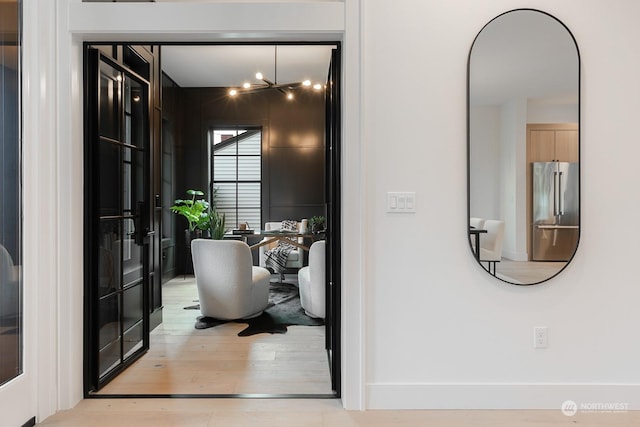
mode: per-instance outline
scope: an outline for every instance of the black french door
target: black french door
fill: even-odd
[[[147,81],[95,49],[87,47],[85,61],[85,340],[85,394],[98,390],[149,349],[149,258],[150,220],[150,158],[149,85]]]
[[[325,181],[327,203],[326,212],[327,216],[326,251],[327,267],[326,276],[327,283],[326,290],[326,331],[325,335],[331,375],[332,387],[337,397],[340,397],[341,374],[340,369],[340,327],[341,317],[340,312],[341,302],[340,261],[341,257],[340,248],[341,235],[340,218],[341,181],[340,176],[341,164],[340,160],[341,144],[340,74],[341,64],[340,49],[332,49],[331,61],[326,92],[326,183]]]

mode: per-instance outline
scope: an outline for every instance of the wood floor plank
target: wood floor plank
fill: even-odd
[[[247,324],[231,322],[208,329],[195,329],[195,321],[200,314],[199,310],[183,309],[198,302],[194,277],[178,277],[163,286],[163,300],[165,304],[162,324],[152,331],[150,351],[96,394],[229,394],[233,393],[286,394],[331,394],[331,384],[327,356],[325,348],[325,330],[323,326],[290,326],[286,334],[260,334],[240,338],[237,333],[246,328]],[[286,281],[292,281],[295,277],[288,277]]]
[[[515,261],[504,259],[501,262],[497,263],[496,270],[498,274],[508,281],[515,283],[519,283],[528,284],[541,282],[557,274],[567,264],[565,262]]]

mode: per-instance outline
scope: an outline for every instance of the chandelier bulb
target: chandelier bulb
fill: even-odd
[[[255,79],[262,80],[263,78],[263,74],[261,72],[257,72],[255,76],[257,78]]]

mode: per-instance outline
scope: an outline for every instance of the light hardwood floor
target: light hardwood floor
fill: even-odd
[[[199,310],[185,310],[184,306],[196,305],[197,295],[194,278],[179,276],[163,286],[164,322],[151,333],[149,352],[101,390],[99,394],[332,394],[329,367],[325,348],[325,331],[323,326],[289,326],[286,334],[260,334],[239,338],[236,334],[245,328],[247,324],[232,322],[207,329],[199,330],[193,328],[197,317],[201,314]],[[287,276],[286,281],[290,283],[297,277]]]
[[[560,410],[544,411],[443,410],[435,411],[344,411],[338,399],[319,400],[303,399],[273,400],[256,399],[91,399],[83,401],[72,410],[59,412],[38,425],[74,427],[78,426],[107,427],[149,426],[162,427],[349,427],[357,426],[366,427],[508,427],[532,426],[537,427],[567,427],[571,426],[596,427],[636,427],[640,425],[640,412],[602,413],[578,413],[572,417],[564,416]]]
[[[566,262],[543,262],[537,261],[533,262],[521,261],[514,261],[503,259],[496,266],[496,271],[498,276],[512,283],[521,284],[529,284],[541,282],[557,274],[566,264]]]
[[[146,361],[140,361],[113,384],[112,392],[150,393],[231,392],[262,393],[327,391],[329,386],[326,357],[321,349],[324,330],[317,327],[293,327],[284,335],[259,335],[251,337],[237,337],[236,333],[243,328],[243,324],[230,324],[200,331],[193,329],[193,322],[198,311],[182,309],[196,298],[195,289],[188,291],[189,281],[178,279],[172,285],[180,288],[167,288],[165,295],[167,303],[166,320],[174,317],[180,321],[166,323],[161,329],[154,332],[157,348]],[[78,426],[107,427],[149,426],[160,427],[369,427],[476,427],[510,427],[531,426],[640,427],[640,412],[596,413],[579,413],[572,417],[564,416],[560,410],[530,411],[463,410],[403,411],[345,411],[339,399],[185,399],[181,398],[117,399],[85,399],[72,410],[58,412],[37,425],[74,427]],[[308,374],[309,378],[300,377],[284,386],[283,374],[290,373],[298,367]],[[297,342],[295,351],[280,351],[290,346],[289,340]],[[302,384],[317,382],[307,389]]]

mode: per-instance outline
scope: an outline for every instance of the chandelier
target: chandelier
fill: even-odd
[[[250,93],[255,93],[272,90],[275,90],[283,94],[288,100],[292,100],[294,97],[293,92],[298,89],[312,89],[316,91],[323,89],[324,85],[317,83],[313,83],[308,79],[299,82],[287,83],[277,83],[277,44],[274,48],[274,80],[272,81],[266,78],[261,71],[255,74],[255,79],[259,81],[259,83],[252,83],[248,81],[244,82],[241,87],[233,87],[229,89],[229,95],[233,97],[243,94]]]

